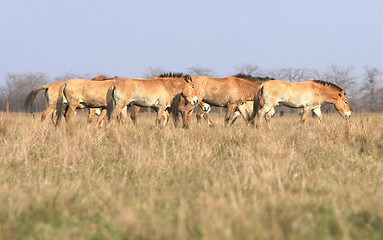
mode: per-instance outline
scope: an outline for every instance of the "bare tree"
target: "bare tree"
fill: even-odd
[[[318,70],[314,69],[312,70],[311,70],[309,75],[312,80],[322,80],[324,79],[323,75],[324,77],[324,73]]]
[[[383,109],[383,87],[381,88],[379,88],[376,92],[377,99],[376,106],[377,104],[377,109],[378,111],[382,111]]]
[[[6,103],[8,98],[7,95],[7,91],[6,87],[2,86],[0,86],[0,111],[5,111],[6,109]]]
[[[302,81],[311,79],[313,75],[311,70],[304,68],[282,68],[280,69],[274,70],[270,70],[266,71],[269,76],[280,80],[294,82],[300,82]]]
[[[45,85],[48,81],[48,76],[43,73],[27,73],[23,74],[7,73],[5,80],[5,89],[6,99],[9,103],[11,111],[18,111],[22,110],[25,99],[31,90],[39,86]],[[45,105],[44,100],[41,96],[39,99],[36,99],[36,105],[38,109],[43,109]]]
[[[145,79],[148,79],[156,77],[166,72],[166,69],[165,71],[162,67],[156,66],[158,67],[148,67],[145,71],[143,75]]]
[[[207,76],[212,77],[216,74],[215,73],[212,69],[208,68],[204,68],[198,65],[194,66],[187,68],[187,73],[191,75],[192,76]]]
[[[346,93],[350,93],[353,89],[355,82],[355,76],[353,76],[353,71],[354,67],[351,66],[342,68],[336,65],[330,65],[329,70],[323,74],[323,80],[334,83],[338,85],[343,88],[346,92]]]
[[[366,67],[365,69],[364,80],[364,84],[362,88],[363,91],[364,89],[365,94],[363,94],[363,99],[366,101],[360,100],[365,104],[367,109],[374,112],[378,110],[379,106],[379,101],[381,101],[381,96],[378,95],[379,92],[381,92],[381,89],[378,89],[377,83],[378,85],[379,78],[382,74],[382,72],[376,68],[372,68]]]
[[[88,73],[89,74],[77,74],[71,73],[68,73],[64,74],[60,76],[55,77],[54,80],[55,81],[66,81],[72,79],[91,79],[93,75]]]
[[[242,65],[238,67],[234,67],[234,71],[235,69],[236,73],[241,74],[249,75],[255,77],[262,76],[261,67],[255,64],[242,64]]]

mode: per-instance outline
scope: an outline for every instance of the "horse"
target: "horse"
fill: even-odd
[[[255,115],[258,117],[257,126],[258,127],[263,117],[276,106],[283,105],[292,108],[303,108],[303,113],[299,122],[304,123],[306,118],[310,111],[313,111],[317,116],[320,122],[321,118],[321,105],[325,103],[333,104],[340,115],[341,114],[349,123],[351,113],[345,91],[338,86],[332,83],[320,80],[313,80],[302,82],[288,82],[276,80],[272,80],[261,84],[254,95],[254,100],[253,113],[249,121],[254,122]],[[263,102],[261,107],[260,101]]]
[[[45,120],[47,116],[51,114],[51,119],[54,124],[56,124],[56,120],[55,117],[57,101],[59,94],[59,88],[67,81],[56,81],[36,88],[31,91],[26,98],[24,106],[25,111],[30,111],[33,103],[37,95],[41,90],[45,90],[45,96],[47,104],[47,108],[44,112],[41,117],[41,123]],[[109,79],[104,75],[97,75],[92,77],[92,81],[103,81]],[[90,122],[93,118],[97,109],[90,109],[89,111],[88,122]],[[63,99],[63,104],[67,103],[66,99]]]
[[[36,88],[31,91],[26,98],[26,100],[24,106],[25,111],[29,112],[35,99],[39,91],[45,90],[45,96],[47,104],[47,108],[41,116],[41,123],[45,120],[47,116],[51,114],[52,116],[51,120],[54,124],[54,113],[56,109],[56,105],[58,96],[59,88],[66,82],[64,81],[56,81]]]
[[[60,87],[59,92],[58,100],[56,104],[56,107],[59,114],[57,116],[56,125],[58,125],[63,115],[62,109],[65,98],[68,105],[66,115],[65,113],[65,118],[67,122],[70,120],[74,113],[77,108],[88,108],[95,111],[98,109],[102,109],[97,122],[95,127],[99,127],[103,120],[106,114],[106,96],[108,88],[115,82],[119,80],[119,78],[112,78],[114,79],[99,81],[94,81],[83,79],[71,79],[66,82]],[[92,121],[91,120],[91,115],[88,116],[88,122]]]
[[[197,114],[197,119],[203,118],[208,122],[210,127],[214,126],[213,122],[209,119],[208,114],[210,110],[210,106],[221,107],[227,108],[227,112],[224,121],[225,126],[227,126],[229,122],[234,123],[237,116],[233,119],[232,114],[237,115],[241,114],[246,122],[248,123],[249,114],[246,109],[246,101],[253,101],[254,93],[257,89],[260,83],[273,79],[268,77],[264,78],[252,78],[250,75],[238,74],[236,75],[223,78],[212,78],[205,76],[197,76],[193,77],[193,81],[196,87],[197,93],[200,99],[199,105],[201,109]],[[194,106],[189,105],[185,105],[181,103],[179,109],[183,119],[184,128],[189,128],[191,121],[191,117]]]
[[[173,100],[179,95],[180,95],[193,105],[198,104],[198,96],[190,75],[185,75],[181,73],[167,73],[169,74],[164,74],[158,77],[146,80],[138,79],[123,79],[111,85],[107,93],[107,112],[109,121],[111,121],[121,112],[123,108],[129,105],[134,105],[140,107],[149,107],[157,112],[156,120],[156,124],[160,125],[163,119],[162,126],[165,127],[168,121]]]

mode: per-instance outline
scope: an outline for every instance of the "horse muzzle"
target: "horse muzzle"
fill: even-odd
[[[211,111],[211,109],[210,105],[205,103],[206,104],[202,104],[204,105],[200,108],[205,112],[207,112],[207,113]]]
[[[349,119],[351,115],[351,111],[348,112],[347,111],[344,115],[344,118],[347,119]]]
[[[197,104],[198,102],[198,97],[194,97],[191,101],[190,99],[191,106],[192,104],[193,106]]]

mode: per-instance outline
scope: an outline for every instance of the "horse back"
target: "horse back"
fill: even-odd
[[[109,88],[115,81],[113,80],[98,81],[94,81],[83,79],[72,79],[67,81],[64,91],[65,96],[69,102],[73,101],[74,102],[82,102],[86,104],[84,105],[91,106],[106,106],[106,95]]]
[[[277,103],[291,107],[303,107],[303,106],[320,104],[322,101],[318,88],[313,83],[309,81],[301,82],[289,82],[274,80],[263,83],[259,87],[261,90],[261,94],[265,102]]]
[[[225,106],[233,102],[244,101],[251,100],[258,86],[255,84],[249,81],[237,78],[232,76],[223,78],[212,78],[201,76],[193,77],[193,82],[195,85],[197,91],[197,95],[201,97],[204,101],[214,106]]]

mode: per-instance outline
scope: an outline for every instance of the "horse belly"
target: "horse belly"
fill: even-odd
[[[310,94],[301,94],[303,95],[297,94],[293,94],[295,95],[285,96],[281,97],[278,101],[278,104],[286,106],[292,108],[299,108],[307,106],[312,105],[312,96],[311,98]]]
[[[301,104],[297,104],[293,102],[285,101],[278,101],[278,105],[281,105],[292,108],[298,108],[303,107]]]
[[[135,105],[142,107],[156,107],[160,106],[160,100],[158,98],[154,99],[146,97],[140,97],[138,98],[136,97],[132,99],[131,103],[133,103]]]
[[[304,103],[304,102],[301,96],[297,95],[292,95],[288,96],[282,96],[277,100],[278,105],[283,105],[292,108],[298,108],[303,107]]]
[[[226,107],[229,101],[228,99],[218,98],[204,98],[203,101],[213,106],[218,107]]]
[[[85,98],[80,102],[82,103],[88,107],[105,107],[106,105],[106,97],[105,99],[101,97],[87,97],[89,98]]]

